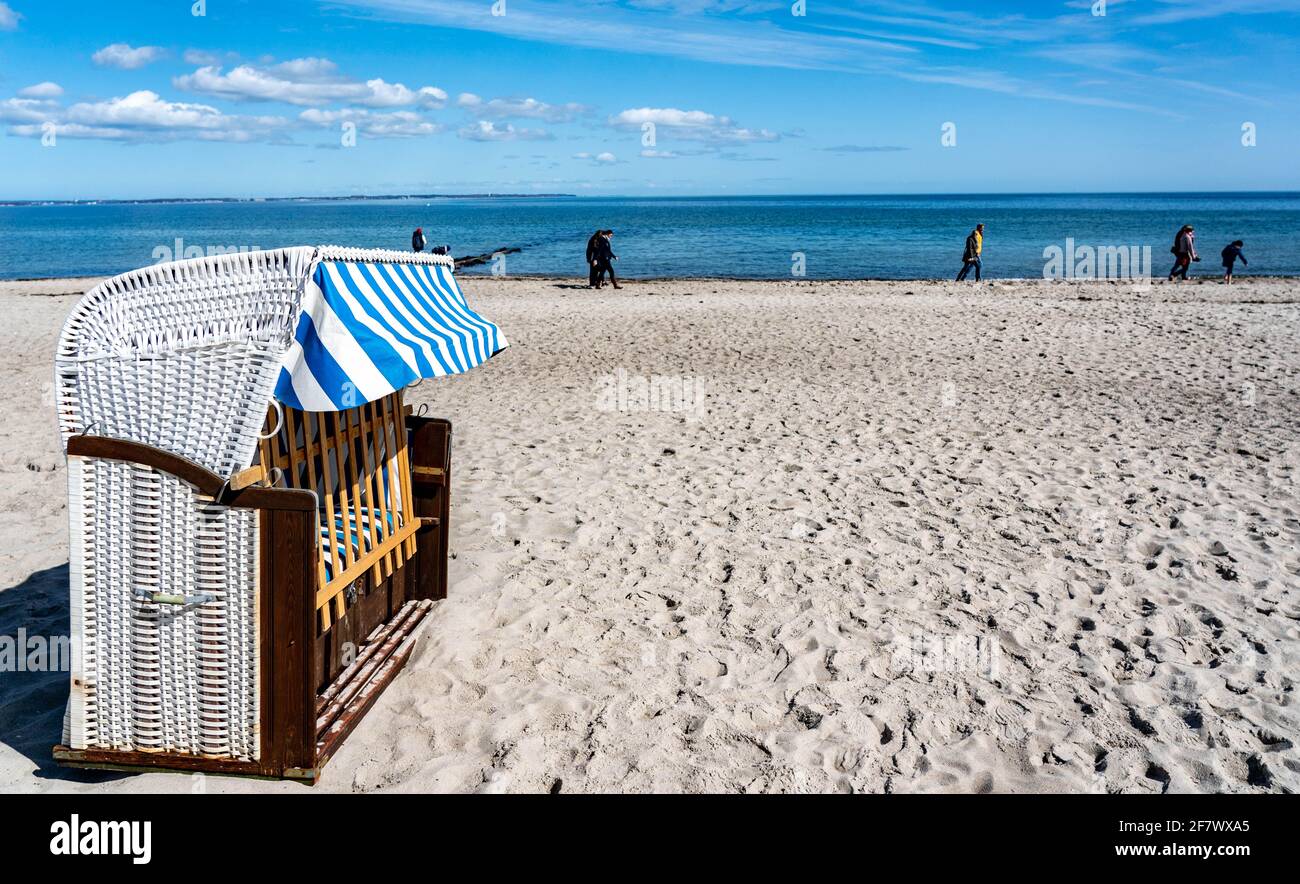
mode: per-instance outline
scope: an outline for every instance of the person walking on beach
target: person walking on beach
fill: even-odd
[[[426,240],[421,227],[417,227],[412,235],[412,250],[416,252],[423,252],[426,244]]]
[[[601,275],[598,270],[598,242],[605,232],[599,229],[589,238],[586,249],[586,262],[589,272],[589,288],[599,288],[601,281]]]
[[[597,262],[598,288],[603,284],[603,275],[607,273],[612,284],[615,289],[623,288],[618,282],[613,267],[613,261],[616,261],[618,256],[613,253],[612,244],[613,231],[608,229],[603,231],[597,243]]]
[[[981,281],[982,265],[981,261],[984,226],[981,222],[967,237],[963,257],[963,266],[955,281],[964,281],[973,266],[975,273],[975,282]]]
[[[1243,253],[1244,241],[1236,240],[1222,250],[1222,264],[1225,269],[1224,284],[1231,284],[1235,261],[1240,259],[1244,266],[1248,266],[1248,262]]]
[[[1191,262],[1200,260],[1195,248],[1194,226],[1186,225],[1181,228],[1176,236],[1171,251],[1175,256],[1175,263],[1169,275],[1169,281],[1173,282],[1176,277],[1186,280]]]

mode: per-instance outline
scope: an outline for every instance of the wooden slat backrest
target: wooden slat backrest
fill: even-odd
[[[261,463],[267,470],[280,469],[285,486],[315,490],[319,500],[324,555],[319,563],[319,590],[316,601],[322,632],[345,613],[348,603],[345,590],[369,570],[375,583],[389,576],[414,554],[417,521],[412,508],[411,476],[404,424],[404,408],[400,391],[371,403],[339,412],[300,412],[285,406],[282,418],[270,410],[259,451]],[[269,435],[279,421],[279,430]]]
[[[376,412],[374,403],[368,403],[361,408],[366,425],[366,430],[362,435],[362,453],[366,460],[366,467],[370,482],[368,489],[374,502],[372,509],[378,511],[380,524],[389,525],[385,485],[383,475],[380,469],[380,440],[377,434],[382,433],[382,424],[375,419]],[[376,568],[375,579],[379,580],[390,576],[394,569],[391,553]]]

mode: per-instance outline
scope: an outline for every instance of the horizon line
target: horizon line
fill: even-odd
[[[158,204],[290,202],[317,201],[330,202],[435,199],[563,199],[586,200],[635,199],[829,199],[896,197],[949,197],[960,198],[1026,196],[1262,196],[1300,196],[1300,190],[1283,189],[1279,190],[1208,190],[1166,191],[1162,190],[1068,191],[981,191],[891,192],[732,194],[626,194],[582,195],[566,193],[477,192],[441,194],[419,193],[334,195],[157,197],[0,199],[0,207],[63,206],[98,204]]]

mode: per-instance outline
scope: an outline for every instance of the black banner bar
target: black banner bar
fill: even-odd
[[[0,839],[7,857],[55,868],[69,865],[212,872],[228,864],[248,870],[311,869],[315,875],[353,869],[373,872],[405,855],[444,851],[459,864],[478,856],[491,872],[500,861],[529,860],[561,870],[574,861],[591,874],[599,857],[623,858],[606,871],[626,869],[629,856],[641,856],[636,865],[667,856],[724,859],[729,867],[850,860],[867,871],[877,861],[972,872],[991,863],[1049,862],[1044,871],[1120,868],[1167,869],[1179,875],[1195,864],[1226,873],[1256,860],[1287,861],[1294,857],[1294,821],[1300,806],[1293,796],[1006,796],[453,796],[324,794],[304,790],[303,795],[14,795],[0,797]]]

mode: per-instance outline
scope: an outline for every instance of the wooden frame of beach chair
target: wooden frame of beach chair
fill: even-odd
[[[221,477],[198,464],[156,448],[119,439],[91,436],[75,436],[68,442],[69,461],[97,460],[129,465],[131,471],[164,481],[174,479],[190,487],[196,498],[217,508],[254,513],[258,532],[258,607],[262,615],[259,640],[266,652],[261,654],[257,709],[260,749],[257,760],[220,757],[220,737],[215,754],[54,747],[55,759],[68,766],[131,769],[178,769],[317,781],[321,769],[410,657],[416,630],[434,600],[446,599],[451,425],[446,421],[405,415],[402,452],[393,458],[420,478],[411,485],[410,510],[415,530],[394,535],[387,547],[375,547],[405,559],[391,570],[365,567],[359,572],[342,571],[338,580],[324,582],[319,499],[310,489],[254,486],[232,491]],[[344,595],[351,596],[344,611]]]
[[[270,400],[270,389],[302,315],[284,303],[301,296],[301,276],[319,265],[322,250],[288,250],[226,260],[201,259],[116,278],[88,295],[70,318],[59,350],[60,417],[68,457],[71,542],[73,670],[63,743],[53,749],[56,760],[68,766],[126,769],[170,769],[295,779],[311,783],[410,657],[418,628],[435,600],[446,598],[451,466],[451,423],[411,414],[399,387],[355,406],[313,412]],[[159,289],[185,300],[235,288],[243,319],[211,341],[154,327],[124,343],[117,328],[122,316],[188,316],[190,311],[159,303]],[[160,394],[179,371],[193,383],[189,398],[210,411],[192,412]],[[410,262],[406,254],[326,249],[341,261]],[[167,420],[203,427],[180,431]]]

